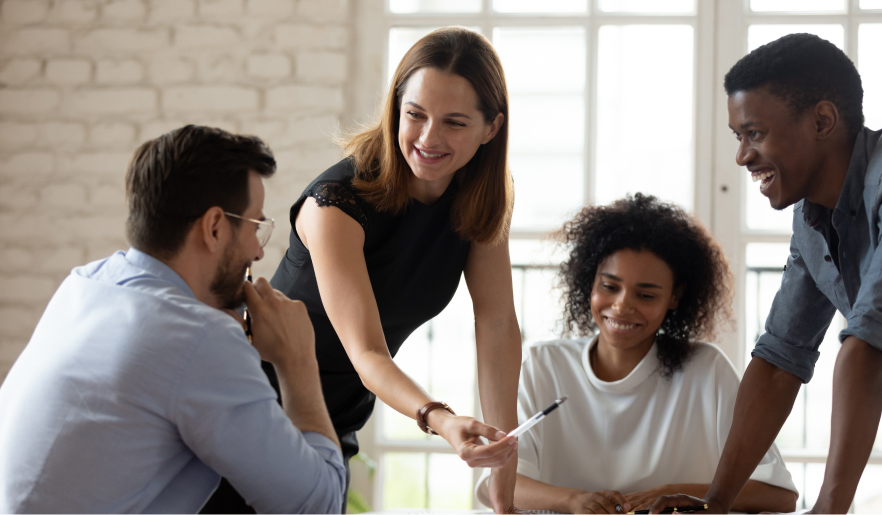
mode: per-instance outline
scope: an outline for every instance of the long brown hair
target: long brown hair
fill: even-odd
[[[409,204],[408,182],[411,171],[398,145],[400,106],[408,80],[419,69],[429,67],[465,78],[475,90],[486,123],[492,123],[500,112],[505,118],[496,136],[489,142],[481,146],[473,157],[456,175],[461,184],[451,212],[453,228],[467,240],[480,243],[496,242],[505,235],[512,211],[514,195],[513,183],[507,164],[508,125],[509,120],[507,87],[500,59],[488,40],[479,33],[460,27],[446,27],[434,31],[421,39],[404,55],[396,70],[379,120],[367,129],[351,137],[343,143],[344,150],[355,163],[356,173],[353,183],[363,198],[379,211],[399,213]]]

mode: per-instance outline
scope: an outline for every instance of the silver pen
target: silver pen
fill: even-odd
[[[509,433],[507,436],[512,436],[516,437],[522,434],[531,428],[537,423],[546,417],[549,413],[553,411],[567,400],[568,396],[564,396],[561,398],[556,400],[552,405],[538,413]]]

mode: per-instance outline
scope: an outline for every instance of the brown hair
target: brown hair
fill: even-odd
[[[492,123],[500,112],[505,118],[496,136],[481,147],[456,177],[461,183],[451,211],[453,228],[467,240],[481,243],[496,242],[505,235],[513,207],[514,189],[507,162],[508,130],[508,94],[504,74],[499,57],[487,39],[479,33],[460,27],[446,27],[434,31],[421,39],[404,55],[395,72],[379,120],[367,129],[349,138],[342,146],[354,162],[356,173],[353,183],[363,198],[378,210],[393,213],[400,213],[411,200],[408,191],[409,167],[398,145],[399,120],[402,97],[409,79],[417,70],[427,67],[464,77],[475,90],[486,123]]]
[[[142,144],[135,152],[129,164],[126,176],[126,189],[129,211],[126,227],[127,238],[132,246],[161,259],[171,259],[180,249],[192,224],[210,208],[217,206],[228,212],[240,215],[248,208],[249,200],[248,176],[250,171],[255,171],[263,177],[274,175],[276,163],[271,150],[257,137],[230,134],[220,129],[188,125]],[[230,219],[235,226],[240,220]]]

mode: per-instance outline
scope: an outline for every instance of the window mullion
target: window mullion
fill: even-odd
[[[585,171],[583,202],[587,205],[592,204],[596,197],[596,171],[597,127],[598,123],[596,106],[597,102],[598,44],[598,37],[600,25],[598,17],[597,0],[592,0],[590,7],[592,11],[586,22],[586,53],[585,108],[585,140],[583,152],[584,158],[583,166]]]

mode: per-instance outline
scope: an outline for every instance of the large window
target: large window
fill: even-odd
[[[728,127],[721,75],[749,50],[790,32],[813,32],[842,47],[858,65],[864,81],[867,126],[882,127],[882,67],[872,64],[870,53],[882,47],[882,2],[878,0],[427,0],[386,0],[381,37],[386,41],[384,90],[402,54],[421,37],[438,26],[461,25],[481,32],[491,40],[502,58],[511,97],[510,162],[517,194],[511,241],[516,308],[525,345],[558,336],[561,308],[553,277],[561,255],[547,236],[587,203],[605,203],[637,190],[675,202],[697,215],[720,239],[739,278],[736,303],[738,329],[717,342],[737,366],[743,370],[779,283],[790,233],[790,210],[775,213],[734,161],[735,142]],[[437,509],[474,508],[473,484],[479,474],[463,464],[444,441],[423,435],[413,421],[378,403],[376,414],[360,437],[363,448],[379,465],[372,492],[365,492],[374,509],[416,508]],[[459,413],[481,416],[477,398],[473,319],[468,293],[463,283],[447,310],[412,335],[395,360],[434,396],[449,403]],[[831,327],[814,380],[804,388],[778,440],[801,494],[800,502],[811,506],[819,489],[829,437],[831,376],[838,345],[835,335],[844,322],[839,316]],[[882,443],[880,439],[857,493],[856,510],[882,511]]]
[[[738,305],[741,351],[731,358],[740,367],[745,367],[756,339],[763,331],[766,316],[779,286],[789,250],[792,216],[792,207],[776,213],[746,172],[734,164],[735,142],[722,116],[715,127],[718,153],[715,172],[719,185],[715,193],[715,236],[723,241],[738,268]],[[721,46],[718,71],[722,72],[747,52],[784,35],[797,32],[813,33],[833,43],[846,52],[857,65],[863,79],[866,125],[873,129],[882,129],[882,69],[877,56],[870,56],[870,52],[882,47],[882,5],[864,0],[751,0],[747,2],[720,2],[720,17],[729,21],[717,27],[718,39],[729,43]],[[800,490],[799,509],[814,505],[822,482],[829,443],[832,402],[832,373],[839,348],[838,333],[846,326],[843,317],[837,314],[828,330],[813,379],[802,388],[791,414],[776,441]],[[857,512],[879,512],[882,507],[882,435],[879,436],[857,492],[853,508]],[[724,98],[714,102],[724,107]],[[719,191],[725,185],[728,192]]]

